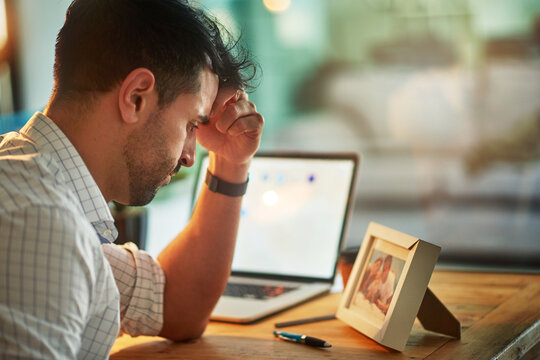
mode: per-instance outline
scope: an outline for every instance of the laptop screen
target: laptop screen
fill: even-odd
[[[357,156],[353,154],[329,155],[304,154],[300,155],[258,155],[251,161],[248,190],[243,200],[239,230],[232,266],[232,273],[266,274],[293,277],[303,277],[329,280],[333,279],[351,200],[356,172]],[[208,160],[207,155],[202,161],[199,177],[196,186],[197,195],[204,181]]]

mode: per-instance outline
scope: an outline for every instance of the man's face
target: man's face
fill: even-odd
[[[209,68],[205,68],[200,74],[201,84],[200,91],[194,94],[182,94],[171,104],[164,108],[155,107],[143,124],[129,135],[128,140],[124,148],[124,157],[128,169],[129,191],[129,204],[139,206],[149,203],[154,197],[159,188],[168,184],[172,176],[179,171],[181,166],[192,166],[195,159],[196,135],[196,126],[208,118],[218,90],[218,78]]]
[[[382,278],[383,282],[385,282],[388,276],[388,274],[390,270],[391,266],[391,262],[389,261],[385,261],[383,267]]]

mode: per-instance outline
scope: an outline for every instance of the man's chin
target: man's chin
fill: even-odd
[[[137,189],[131,189],[130,200],[130,206],[142,206],[146,205],[152,201],[156,195],[159,189],[169,184],[171,180],[171,176],[167,175],[166,177],[157,184],[155,183],[150,186],[140,187]]]
[[[130,206],[144,206],[148,204],[153,200],[157,193],[158,188],[151,191],[147,191],[143,193],[139,192],[136,196],[132,196],[130,200]]]

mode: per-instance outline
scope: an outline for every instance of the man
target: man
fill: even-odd
[[[4,134],[0,141],[0,358],[106,358],[119,331],[133,335],[159,335],[175,340],[197,338],[204,330],[212,310],[225,287],[231,264],[241,205],[241,196],[245,191],[250,160],[258,147],[264,120],[243,91],[250,77],[242,75],[254,65],[222,41],[218,25],[203,13],[179,0],[75,0],[68,9],[65,23],[58,36],[55,63],[55,88],[44,113],[38,113],[17,133]],[[210,152],[209,177],[220,185],[216,190],[203,189],[190,222],[159,256],[157,262],[133,245],[119,246],[112,244],[116,232],[107,204],[111,200],[130,205],[147,204],[182,166],[191,166],[194,162],[196,140]]]

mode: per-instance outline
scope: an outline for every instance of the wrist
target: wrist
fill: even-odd
[[[215,176],[222,180],[232,183],[243,183],[247,181],[250,162],[235,163],[228,160],[219,156],[212,152],[209,152],[209,160],[208,170]]]
[[[208,170],[207,171],[205,182],[207,186],[210,191],[232,197],[237,197],[245,195],[247,188],[248,184],[248,180],[242,183],[231,183],[223,180],[215,176]]]

